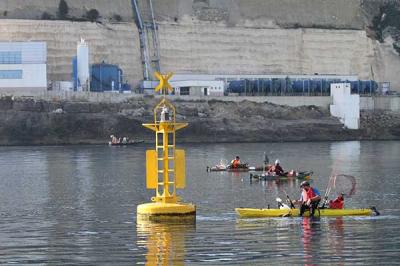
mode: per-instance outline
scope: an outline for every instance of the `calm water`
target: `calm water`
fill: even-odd
[[[186,201],[197,204],[197,223],[193,225],[165,224],[141,224],[136,221],[136,205],[150,200],[154,193],[145,189],[144,162],[145,146],[131,147],[87,146],[49,147],[0,147],[0,264],[72,264],[76,265],[155,264],[177,265],[256,264],[260,265],[289,263],[310,264],[381,264],[400,263],[400,141],[394,142],[349,142],[183,145],[187,154],[187,188],[179,193]],[[234,207],[255,207],[276,206],[275,197],[285,197],[285,192],[294,197],[298,197],[300,191],[296,182],[277,183],[273,182],[249,182],[248,173],[205,173],[206,166],[216,164],[222,159],[230,159],[236,154],[254,165],[261,164],[265,150],[271,160],[279,158],[284,167],[305,170],[313,170],[316,178],[312,183],[324,194],[329,177],[333,173],[345,173],[356,177],[356,193],[352,198],[346,199],[346,207],[366,207],[375,205],[383,215],[376,217],[323,218],[312,221],[307,218],[237,219],[234,211]],[[349,188],[348,180],[344,179],[336,185],[338,190]]]

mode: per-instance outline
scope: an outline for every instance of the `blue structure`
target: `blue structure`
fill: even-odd
[[[77,56],[74,56],[72,60],[72,67],[73,65],[72,74],[72,78],[74,91],[76,91],[79,85],[78,73],[77,68]]]
[[[123,71],[116,65],[102,63],[100,64],[96,64],[92,65],[91,70],[91,77],[90,90],[95,92],[114,91],[122,92],[123,89],[127,89],[127,84],[123,84],[122,79],[123,75]]]
[[[292,79],[288,78],[276,78],[254,79],[249,79],[235,80],[228,82],[227,92],[232,93],[238,93],[248,95],[300,95],[323,96],[330,95],[330,85],[333,83],[338,83],[345,82],[351,84],[351,92],[363,95],[368,95],[375,94],[378,89],[378,84],[373,80],[363,80],[351,81],[339,79],[326,79],[322,78],[320,79],[316,78],[310,79]]]

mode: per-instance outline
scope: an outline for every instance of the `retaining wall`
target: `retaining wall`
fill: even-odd
[[[400,97],[398,96],[383,96],[379,97],[361,97],[360,100],[360,106],[361,110],[388,110],[396,112],[400,112]]]

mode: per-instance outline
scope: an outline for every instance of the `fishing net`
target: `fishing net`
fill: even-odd
[[[334,198],[341,194],[342,194],[347,198],[349,198],[356,193],[356,179],[354,176],[343,174],[339,174],[330,177],[329,181],[325,195],[325,197],[329,197]]]

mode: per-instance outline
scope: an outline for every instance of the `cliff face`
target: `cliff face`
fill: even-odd
[[[315,74],[313,73],[326,74],[350,75],[358,74],[361,79],[371,79],[371,66],[374,62],[374,42],[366,36],[365,31],[343,30],[309,29],[251,29],[243,27],[229,27],[221,25],[204,24],[182,24],[178,25],[162,24],[159,31],[161,47],[161,62],[162,69],[167,69],[178,73],[189,72],[212,74],[226,73],[255,74]]]
[[[362,79],[373,79],[379,82],[389,81],[393,90],[400,90],[400,76],[397,72],[400,67],[400,59],[389,38],[384,44],[370,38],[373,34],[367,28],[375,16],[380,14],[379,8],[386,0],[360,0],[215,0],[152,0],[156,19],[159,25],[159,35],[162,72],[217,74],[333,74],[358,75]],[[126,80],[135,87],[143,77],[138,31],[132,19],[133,15],[130,0],[98,0],[78,1],[66,0],[70,9],[70,16],[80,16],[92,7],[98,9],[104,23],[28,20],[16,20],[4,19],[0,20],[0,41],[24,41],[39,40],[48,42],[48,79],[53,80],[71,80],[72,58],[76,53],[76,42],[83,36],[90,44],[90,63],[106,62],[119,65],[124,72]],[[0,0],[0,18],[3,10],[3,18],[38,18],[38,14],[47,11],[56,16],[59,0]],[[150,17],[148,0],[138,0],[144,20]],[[113,24],[107,22],[114,13],[120,15],[125,22]]]
[[[330,116],[328,111],[315,107],[291,107],[245,101],[240,103],[212,101],[187,101],[179,100],[174,102],[178,111],[177,120],[189,122],[189,127],[178,133],[180,142],[233,142],[240,141],[244,142],[261,141],[307,141],[330,140],[371,139],[400,139],[400,115],[388,112],[372,112],[362,113],[361,130],[345,130],[338,120]],[[121,104],[82,102],[38,101],[23,99],[13,99],[9,97],[3,97],[0,101],[0,145],[55,144],[106,143],[110,135],[125,136],[136,139],[143,139],[149,142],[154,141],[154,133],[142,127],[142,123],[152,122],[153,117],[152,110],[158,100],[151,97],[135,98]]]
[[[204,21],[215,21],[224,22],[230,25],[243,25],[248,23],[261,26],[272,25],[283,27],[315,27],[349,29],[363,29],[362,11],[360,7],[361,0],[338,0],[332,1],[308,0],[191,0],[152,0],[157,21],[179,21],[189,16]],[[104,20],[115,20],[115,15],[120,16],[122,21],[133,21],[133,16],[131,0],[86,0],[82,1],[74,0],[65,0],[69,8],[68,16],[72,18],[83,18],[89,9],[96,9]],[[40,19],[45,11],[56,19],[60,0],[1,0],[0,5],[0,18],[19,19]],[[150,15],[148,0],[137,0],[146,18]]]
[[[122,21],[133,21],[131,5],[131,0],[86,0],[82,1],[76,0],[66,0],[68,7],[68,15],[69,17],[78,19],[83,18],[90,9],[96,9],[104,20],[115,20],[117,14]],[[0,3],[0,18],[11,19],[41,19],[44,12],[56,19],[57,15],[60,0],[2,0]]]
[[[153,0],[153,4],[157,21],[173,21],[179,23],[188,18],[201,21],[214,22],[221,22],[230,26],[275,27],[285,28],[304,27],[339,29],[363,29],[364,25],[363,14],[361,6],[361,0],[338,0],[332,1],[310,0],[201,0]],[[140,0],[143,12],[149,12],[144,3],[147,0]]]

